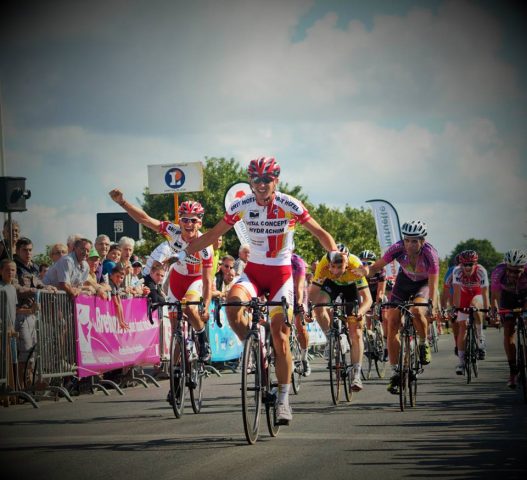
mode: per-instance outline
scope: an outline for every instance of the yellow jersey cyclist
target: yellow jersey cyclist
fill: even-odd
[[[504,256],[504,261],[495,268],[491,275],[491,299],[493,307],[500,309],[506,309],[527,308],[527,252],[517,249],[513,249],[506,252]],[[518,371],[516,360],[515,329],[514,315],[503,315],[501,320],[503,325],[504,335],[504,348],[509,365],[510,373],[507,386],[512,389],[516,388]],[[524,312],[524,321],[527,321],[527,314]]]
[[[316,222],[302,203],[298,200],[277,190],[281,168],[273,157],[262,157],[250,161],[247,171],[252,192],[235,200],[229,205],[223,218],[206,233],[177,255],[178,259],[183,260],[185,256],[201,249],[214,242],[218,236],[223,235],[239,221],[244,222],[247,228],[251,254],[246,266],[236,283],[229,291],[228,302],[247,301],[268,292],[270,301],[278,301],[285,295],[289,305],[293,306],[293,281],[291,259],[294,246],[293,238],[295,226],[300,224],[319,241],[322,247],[328,251],[336,251],[336,245],[333,237]],[[292,361],[289,340],[290,330],[285,323],[284,315],[281,307],[272,307],[269,314],[272,334],[276,374],[279,385],[276,411],[278,424],[288,424],[292,418],[292,412],[288,400],[292,371]],[[240,340],[244,340],[249,329],[249,319],[244,314],[244,309],[239,307],[227,307],[227,317],[230,325]]]
[[[412,299],[416,303],[424,303],[432,299],[432,317],[437,316],[438,304],[439,257],[435,248],[425,240],[427,233],[427,227],[425,223],[418,220],[403,223],[401,230],[404,239],[389,247],[381,258],[369,267],[363,266],[361,271],[367,275],[371,275],[379,271],[389,263],[396,259],[400,266],[399,272],[396,278],[392,293],[391,301],[403,303]],[[389,360],[392,368],[392,374],[387,390],[394,394],[398,394],[399,374],[397,367],[400,348],[399,331],[401,324],[401,314],[399,309],[393,308],[386,311],[386,324]],[[410,310],[414,317],[413,322],[419,338],[421,363],[426,366],[431,360],[431,353],[427,338],[428,314],[426,307],[415,307]]]
[[[327,303],[334,300],[341,294],[344,302],[353,302],[357,300],[360,305],[356,315],[352,306],[346,306],[347,324],[350,337],[348,341],[351,346],[351,356],[353,372],[351,387],[353,391],[360,391],[363,387],[361,377],[362,358],[364,353],[364,346],[362,333],[364,316],[371,309],[372,299],[368,283],[365,277],[354,272],[362,263],[357,256],[350,254],[348,248],[340,242],[337,246],[338,251],[329,253],[320,260],[316,269],[313,281],[310,287],[309,297],[312,303]],[[314,311],[315,318],[323,331],[327,336],[331,323],[329,307],[317,307]]]

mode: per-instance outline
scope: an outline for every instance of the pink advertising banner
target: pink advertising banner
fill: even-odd
[[[96,296],[80,296],[75,299],[75,313],[76,319],[78,376],[82,378],[115,369],[133,365],[145,365],[158,363],[160,358],[159,345],[159,323],[156,315],[153,326],[149,321],[147,311],[147,298],[131,298],[122,300],[124,318],[130,328],[125,331],[120,328],[113,301],[103,300]]]

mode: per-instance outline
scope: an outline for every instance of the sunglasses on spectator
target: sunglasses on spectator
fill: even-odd
[[[471,267],[475,264],[470,262],[469,262],[467,263],[463,263],[462,266],[465,267]]]
[[[269,184],[274,181],[273,180],[272,178],[264,176],[265,177],[252,177],[251,180],[254,184],[258,184],[262,183],[267,184]]]
[[[191,218],[184,217],[180,218],[180,220],[182,223],[186,224],[190,223],[195,224],[201,221],[199,218]]]

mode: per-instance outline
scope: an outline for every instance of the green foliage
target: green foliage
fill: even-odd
[[[478,262],[490,273],[503,259],[503,254],[496,251],[490,240],[480,240],[471,238],[463,242],[458,243],[448,258],[450,264],[452,265],[456,255],[465,250],[475,250],[478,254],[479,258]]]
[[[52,245],[47,245],[46,248],[46,253],[42,254],[42,253],[37,254],[33,256],[32,260],[35,264],[40,265],[44,264],[51,265],[53,264],[50,254]]]

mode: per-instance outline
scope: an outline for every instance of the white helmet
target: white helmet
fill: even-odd
[[[424,222],[417,220],[412,221],[404,223],[401,229],[402,235],[409,237],[425,237],[427,234],[427,226]]]
[[[347,246],[345,244],[341,243],[337,243],[336,245],[337,247],[337,251],[343,254],[348,255],[349,255],[349,250]]]
[[[527,253],[521,250],[517,249],[511,249],[505,253],[504,258],[504,262],[511,266],[525,266],[527,263]]]

